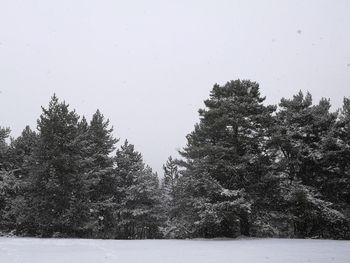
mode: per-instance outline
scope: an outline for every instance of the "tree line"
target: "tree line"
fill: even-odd
[[[113,128],[98,109],[89,122],[54,95],[47,108],[43,107],[35,131],[26,126],[19,138],[10,138],[9,128],[0,128],[0,232],[26,236],[103,238],[126,239],[156,238],[235,237],[240,236],[350,239],[350,99],[345,97],[342,109],[332,112],[329,99],[321,99],[317,104],[313,104],[311,94],[300,92],[289,99],[282,98],[278,106],[266,105],[265,98],[261,96],[258,83],[247,80],[235,80],[222,85],[214,85],[203,109],[199,110],[199,121],[187,138],[187,145],[179,152],[181,157],[177,159],[169,158],[163,167],[164,173],[161,179],[143,162],[142,155],[127,141],[117,148],[117,139],[113,137]]]

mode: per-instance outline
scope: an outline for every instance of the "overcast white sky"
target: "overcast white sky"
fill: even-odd
[[[47,105],[51,95],[55,92],[60,98],[65,100],[82,115],[90,117],[98,107],[115,127],[115,135],[122,140],[127,139],[141,151],[146,162],[158,172],[169,155],[176,155],[176,150],[186,145],[185,135],[191,131],[198,118],[197,110],[202,106],[214,83],[222,84],[236,78],[256,80],[260,83],[262,94],[266,96],[269,103],[277,104],[282,96],[289,97],[301,90],[309,90],[317,101],[322,97],[329,97],[335,108],[340,107],[344,96],[350,96],[350,0],[249,1],[219,0],[206,1],[174,0],[147,1],[67,0],[46,1],[22,0],[0,0],[0,126],[11,126],[13,136],[18,136],[26,124],[36,127],[36,120],[41,112],[40,105]]]

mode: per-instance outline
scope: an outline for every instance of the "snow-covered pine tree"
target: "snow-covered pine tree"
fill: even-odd
[[[10,130],[9,128],[5,128],[0,126],[0,170],[4,170],[9,169],[8,151],[9,146],[7,142],[6,141],[8,138],[10,134]]]
[[[326,157],[329,153],[325,146],[329,141],[332,136],[331,132],[336,122],[337,114],[329,112],[330,106],[329,100],[323,99],[316,105],[312,106],[312,98],[310,92],[305,95],[301,91],[290,100],[282,98],[280,105],[280,110],[276,116],[276,124],[272,143],[278,150],[276,161],[277,172],[280,176],[280,184],[281,194],[284,198],[284,208],[291,213],[294,231],[293,235],[301,237],[309,237],[313,236],[324,237],[336,237],[340,233],[336,229],[338,225],[344,225],[345,219],[344,215],[336,209],[327,196],[324,187],[331,178],[329,162]]]
[[[344,98],[343,106],[341,110],[336,123],[332,128],[331,135],[327,139],[323,145],[325,154],[325,161],[328,162],[328,171],[330,174],[326,184],[322,187],[324,187],[323,191],[327,193],[330,198],[339,203],[350,205],[350,98]]]
[[[78,236],[82,235],[81,231],[81,227],[87,219],[84,211],[88,210],[87,197],[87,189],[85,185],[81,163],[82,161],[84,149],[78,129],[79,117],[75,111],[69,110],[69,105],[64,102],[60,102],[55,94],[51,99],[48,109],[42,107],[43,112],[38,121],[39,138],[28,167],[28,196],[26,196],[29,207],[26,217],[27,221],[31,221],[32,227],[37,233],[43,236],[61,235]]]
[[[164,176],[163,177],[163,181],[162,183],[164,188],[167,188],[170,193],[170,194],[173,198],[175,194],[175,189],[176,183],[179,177],[178,164],[177,166],[176,160],[173,159],[171,155],[166,162],[167,163],[163,165]]]
[[[116,218],[118,226],[117,238],[129,239],[142,238],[153,238],[160,237],[159,225],[162,219],[161,212],[161,197],[158,178],[156,174],[152,172],[151,168],[145,165],[143,161],[142,156],[139,152],[135,151],[134,146],[127,141],[117,150],[115,159],[116,163],[115,174],[118,180],[117,197],[117,203],[119,207],[116,214]]]
[[[343,106],[338,120],[335,127],[334,135],[336,139],[336,150],[331,151],[333,160],[336,160],[336,171],[338,179],[336,188],[337,196],[337,201],[341,203],[347,204],[348,216],[350,220],[350,157],[350,98],[344,98]],[[334,196],[334,191],[332,191],[332,192]]]
[[[113,137],[113,127],[109,127],[109,120],[104,117],[98,109],[92,117],[89,125],[88,126],[84,118],[80,125],[81,129],[85,130],[85,136],[84,140],[86,152],[83,160],[86,179],[86,183],[89,189],[89,211],[90,219],[87,227],[90,233],[88,234],[94,237],[107,238],[113,236],[113,232],[115,228],[114,212],[116,204],[115,196],[115,191],[117,187],[114,172],[114,158],[110,155],[115,149],[115,145],[118,140]]]
[[[350,238],[350,98],[344,98],[343,106],[339,112],[338,117],[329,134],[322,142],[322,153],[323,151],[322,165],[325,176],[320,187],[320,192],[328,198],[326,199],[332,202],[334,207],[345,215],[348,226],[346,232],[342,226],[343,224],[338,223],[334,230],[327,234],[332,237]]]
[[[220,236],[233,237],[239,235],[250,235],[251,221],[251,212],[254,206],[259,205],[259,195],[262,183],[268,172],[267,170],[270,164],[269,156],[267,151],[268,133],[273,121],[272,114],[275,110],[275,106],[267,106],[263,104],[265,98],[261,97],[258,84],[247,80],[236,80],[227,83],[223,86],[215,85],[210,94],[210,98],[205,101],[206,108],[199,110],[200,118],[200,123],[196,125],[194,131],[187,136],[187,147],[180,153],[185,159],[182,165],[186,168],[183,175],[181,184],[186,188],[185,205],[182,210],[187,211],[184,222],[189,220],[185,227],[190,235],[207,237]]]
[[[6,141],[6,140],[9,136],[10,132],[10,128],[4,128],[0,126],[0,231],[8,230],[7,227],[7,222],[5,214],[7,209],[8,209],[9,199],[9,191],[11,190],[8,183],[10,175],[6,168],[8,167],[8,161],[7,154],[9,146],[8,145]]]
[[[24,211],[29,208],[25,197],[27,193],[28,167],[32,153],[38,142],[38,137],[35,131],[32,131],[29,126],[26,126],[19,137],[12,139],[7,152],[8,159],[10,160],[10,168],[11,172],[8,177],[8,183],[11,184],[11,193],[8,204],[8,208],[4,216],[6,216],[6,222],[8,230],[11,231],[15,230],[15,233],[19,234],[24,232],[28,232],[30,225],[23,218]]]
[[[11,158],[11,162],[13,166],[13,169],[15,169],[17,174],[21,176],[25,176],[23,175],[26,174],[26,170],[25,166],[28,161],[28,157],[32,154],[33,150],[38,142],[38,136],[36,132],[32,130],[29,126],[26,126],[19,137],[16,138],[11,141],[8,153],[9,158]]]
[[[163,177],[161,182],[162,200],[162,205],[163,211],[166,221],[162,231],[165,237],[174,237],[176,236],[175,232],[177,231],[176,222],[177,213],[179,212],[178,209],[179,193],[180,191],[178,183],[180,174],[179,173],[177,161],[170,156],[167,160],[163,167],[163,172],[164,170]]]

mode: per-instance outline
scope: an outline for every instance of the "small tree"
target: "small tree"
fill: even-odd
[[[115,172],[118,182],[118,186],[116,196],[117,203],[119,207],[116,214],[118,229],[117,238],[124,238],[128,239],[141,238],[151,238],[160,237],[159,226],[162,218],[160,214],[160,193],[158,177],[152,171],[149,167],[144,164],[141,154],[134,150],[134,146],[126,141],[116,153],[116,167]]]
[[[10,129],[8,128],[4,128],[0,126],[0,170],[3,170],[8,169],[8,165],[9,167],[7,152],[9,147],[6,141],[7,140],[10,134]]]

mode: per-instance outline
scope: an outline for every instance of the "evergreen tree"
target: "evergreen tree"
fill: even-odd
[[[167,161],[165,165],[163,165],[164,177],[163,175],[162,183],[163,199],[164,205],[168,207],[167,210],[169,211],[176,207],[176,202],[178,198],[177,195],[178,188],[177,185],[179,178],[180,174],[179,173],[177,161],[175,160],[170,156]],[[170,215],[168,216],[171,218],[174,216]]]
[[[8,206],[9,200],[9,193],[10,189],[9,182],[10,174],[7,170],[8,166],[8,161],[7,154],[9,146],[8,145],[6,141],[6,140],[9,136],[10,132],[10,128],[4,128],[0,127],[0,230],[7,230],[5,220],[6,222],[5,216],[6,210]]]
[[[259,191],[264,178],[266,177],[270,163],[267,147],[269,128],[273,122],[272,114],[276,107],[263,105],[265,98],[260,96],[259,87],[256,82],[236,80],[229,82],[223,86],[215,85],[209,99],[205,101],[206,109],[199,110],[200,118],[200,123],[195,126],[195,130],[187,136],[187,146],[180,154],[186,159],[183,164],[186,169],[184,173],[184,185],[187,189],[187,194],[192,197],[191,206],[194,214],[198,215],[190,225],[196,228],[191,231],[194,235],[209,236],[225,236],[250,235],[251,215],[252,206],[259,206]]]
[[[116,216],[117,222],[117,238],[125,238],[129,239],[140,238],[151,238],[160,237],[159,226],[161,220],[160,211],[160,194],[159,183],[157,175],[153,173],[151,169],[143,163],[142,155],[138,152],[134,150],[134,146],[126,141],[116,153],[116,167],[115,172],[118,182],[118,187],[116,196],[117,204],[119,205]]]
[[[163,165],[164,175],[163,181],[164,187],[168,187],[170,192],[173,198],[175,194],[174,192],[176,183],[179,177],[178,165],[177,164],[175,160],[170,156],[167,161],[165,165]]]
[[[325,156],[324,160],[326,163],[325,169],[328,173],[328,177],[326,183],[322,186],[322,190],[331,200],[340,204],[350,206],[350,130],[350,98],[344,98],[344,102],[336,123],[332,128],[331,135],[323,142],[323,152],[325,152]]]
[[[115,198],[116,182],[114,172],[114,159],[110,155],[115,148],[117,141],[113,136],[113,128],[109,128],[109,119],[105,120],[104,116],[97,110],[88,126],[85,122],[84,118],[81,124],[81,128],[86,129],[86,136],[85,141],[87,144],[87,150],[85,158],[85,169],[87,177],[87,184],[89,185],[90,217],[90,221],[89,226],[91,234],[96,237],[101,237],[105,238],[112,234],[115,226],[114,211],[116,205],[115,202]]]
[[[333,113],[329,113],[330,105],[329,100],[322,99],[318,105],[312,106],[312,100],[310,92],[304,97],[303,93],[299,91],[299,94],[295,95],[292,100],[282,99],[280,104],[281,110],[277,113],[278,130],[274,133],[283,156],[287,173],[291,180],[296,179],[301,179],[305,185],[315,186],[322,181],[321,175],[322,173],[319,163],[322,158],[322,152],[321,145],[323,141],[329,134],[337,116]]]
[[[0,235],[4,232],[9,232],[13,229],[11,229],[11,225],[8,219],[8,213],[10,209],[10,205],[13,194],[13,179],[10,172],[8,172],[4,170],[0,170]]]
[[[284,203],[286,210],[291,212],[293,224],[293,235],[301,237],[320,236],[325,237],[329,236],[329,231],[335,233],[340,231],[335,230],[336,225],[344,225],[345,221],[344,215],[337,211],[327,196],[327,194],[323,189],[330,177],[329,162],[326,157],[329,151],[324,148],[332,136],[331,132],[338,114],[329,112],[330,106],[329,100],[323,99],[317,105],[313,106],[312,101],[311,94],[307,93],[305,97],[301,91],[290,100],[282,98],[280,105],[281,109],[276,116],[277,123],[273,138],[272,143],[278,149],[276,161],[277,172],[280,177],[281,194],[285,197]]]
[[[81,227],[87,216],[85,212],[88,208],[86,203],[88,190],[85,186],[81,171],[82,155],[84,149],[78,127],[79,125],[79,117],[75,112],[69,110],[69,105],[64,102],[59,102],[58,98],[54,95],[50,101],[48,109],[42,108],[43,112],[38,121],[38,125],[39,137],[37,146],[33,152],[31,162],[29,166],[29,176],[27,182],[28,187],[26,200],[30,206],[30,211],[27,215],[26,221],[32,222],[33,226],[33,231],[44,236],[52,236],[53,234],[76,235],[81,235]]]
[[[11,160],[12,168],[16,170],[16,174],[20,177],[24,177],[27,173],[26,166],[32,153],[38,142],[38,136],[36,132],[31,130],[30,126],[26,126],[22,132],[20,136],[12,140],[8,152],[8,156]]]
[[[9,166],[7,152],[9,147],[6,141],[8,138],[10,134],[10,129],[8,128],[4,128],[0,126],[0,170],[8,170]]]
[[[349,165],[350,156],[350,99],[344,97],[344,103],[337,120],[333,126],[328,136],[323,140],[322,145],[323,158],[322,159],[322,167],[324,176],[321,184],[319,190],[327,199],[329,201],[333,203],[333,207],[340,211],[345,216],[345,220],[336,222],[336,226],[332,225],[328,233],[328,237],[350,238],[350,163]]]
[[[22,132],[20,136],[12,140],[7,152],[8,159],[10,160],[11,166],[11,172],[8,177],[7,180],[8,185],[10,185],[8,194],[9,200],[7,210],[2,214],[6,219],[6,225],[9,230],[14,230],[19,234],[30,227],[22,222],[23,211],[26,211],[28,206],[27,201],[25,198],[26,194],[26,185],[28,174],[28,164],[34,149],[38,142],[38,137],[36,133],[31,130],[29,126],[27,126]]]
[[[176,222],[177,215],[179,207],[178,208],[179,195],[179,191],[180,191],[178,183],[180,174],[178,168],[177,161],[170,156],[167,161],[165,165],[163,165],[164,177],[163,175],[161,187],[162,193],[162,203],[164,216],[166,217],[166,223],[163,229],[163,233],[165,237],[175,237],[177,233],[172,233],[177,231]]]

